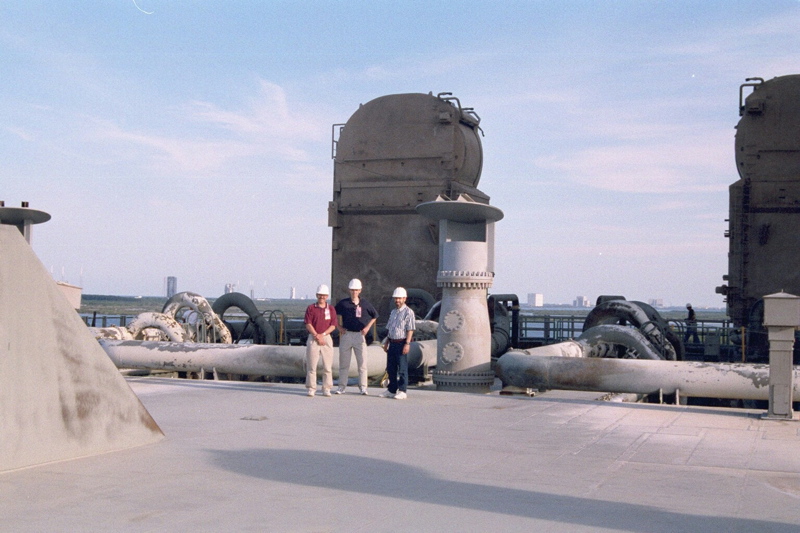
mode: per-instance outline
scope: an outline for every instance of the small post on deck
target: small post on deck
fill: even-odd
[[[768,411],[762,418],[781,420],[793,420],[792,400],[793,394],[793,350],[795,339],[795,330],[800,324],[800,297],[782,292],[764,296],[764,325],[768,328],[769,350],[769,400]]]

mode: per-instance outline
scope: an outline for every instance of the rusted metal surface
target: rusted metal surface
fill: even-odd
[[[196,314],[186,321],[185,328],[188,334],[187,340],[198,342],[208,342],[231,343],[232,338],[229,330],[205,298],[199,294],[187,291],[176,294],[167,301],[162,309],[163,313],[178,320],[180,311],[188,308]]]
[[[305,376],[305,346],[215,344],[201,343],[179,343],[148,341],[123,341],[100,339],[100,344],[118,368],[157,369],[191,372],[207,372],[301,378]],[[412,343],[409,355],[409,367],[435,366],[436,360],[436,340]],[[373,377],[382,376],[386,368],[386,355],[380,345],[374,344],[367,347],[368,376]],[[333,374],[338,377],[338,348],[334,348]],[[354,360],[347,372],[350,377],[358,377],[356,365]]]
[[[149,312],[145,312],[139,314],[127,327],[131,334],[133,340],[143,340],[144,331],[153,328],[157,329],[165,335],[170,342],[184,342],[186,339],[186,332],[178,322],[172,317],[163,313]]]
[[[229,344],[233,341],[230,331],[203,296],[190,292],[181,292],[170,298],[165,304],[161,313],[153,312],[140,313],[132,322],[125,327],[89,328],[96,339],[132,340],[166,340],[177,343],[190,342],[215,342]],[[179,323],[178,318],[184,321]]]
[[[713,363],[655,360],[580,358],[537,356],[513,351],[505,354],[498,361],[496,368],[498,375],[505,385],[527,388],[545,389],[558,389],[645,394],[657,393],[672,394],[678,392],[683,396],[753,400],[767,400],[769,396],[769,365],[736,363]],[[797,386],[800,368],[794,367],[793,372],[794,378],[793,401],[800,401],[800,391]]]

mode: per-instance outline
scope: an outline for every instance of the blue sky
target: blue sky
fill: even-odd
[[[240,1],[218,2],[143,0],[0,3],[0,196],[10,206],[23,201],[52,215],[51,221],[34,229],[33,248],[55,278],[84,286],[86,294],[163,295],[165,276],[178,276],[178,287],[216,298],[228,282],[255,296],[286,297],[292,285],[302,297],[330,278],[330,239],[326,210],[332,195],[331,124],[346,122],[360,104],[388,93],[451,92],[482,118],[484,161],[480,187],[506,215],[497,226],[495,293],[544,293],[546,303],[569,303],[578,295],[621,294],[636,300],[662,298],[665,304],[724,305],[714,289],[727,271],[728,186],[738,179],[733,154],[739,85],[748,77],[770,78],[800,72],[800,2],[496,1]]]

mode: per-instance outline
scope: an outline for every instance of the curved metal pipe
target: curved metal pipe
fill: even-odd
[[[593,327],[585,331],[578,337],[577,341],[587,346],[586,357],[608,357],[608,344],[620,345],[637,353],[639,359],[645,359],[662,360],[661,354],[655,350],[647,337],[639,330],[626,326],[607,324]]]
[[[225,294],[216,299],[211,307],[214,312],[221,318],[224,316],[225,311],[231,307],[236,307],[242,310],[253,324],[256,330],[256,334],[254,340],[254,344],[275,344],[277,341],[277,336],[275,330],[258,310],[254,302],[247,295],[236,292]]]
[[[171,342],[176,342],[183,343],[186,339],[186,332],[178,322],[173,317],[163,313],[149,312],[145,312],[139,314],[127,327],[133,339],[136,339],[144,329],[154,328],[164,333]]]
[[[650,305],[639,301],[631,302],[640,307],[648,317],[650,321],[658,325],[675,352],[675,356],[673,360],[685,360],[685,349],[680,335],[676,335],[668,321],[662,317],[656,309]]]
[[[232,338],[230,332],[221,319],[213,310],[211,306],[205,298],[201,295],[193,292],[185,291],[174,295],[166,302],[162,309],[162,313],[175,318],[179,310],[185,307],[189,308],[196,312],[202,319],[203,324],[207,329],[212,331],[213,340],[217,340],[222,343],[232,343]],[[190,340],[199,340],[195,338]]]
[[[496,294],[488,296],[487,306],[490,313],[490,320],[492,331],[491,357],[496,358],[503,354],[513,345],[518,344],[519,338],[518,328],[519,302],[518,297],[514,294]],[[508,311],[509,309],[507,304],[510,304],[511,314],[510,318]]]
[[[156,369],[189,372],[214,371],[222,373],[257,375],[300,378],[305,377],[305,346],[216,344],[202,343],[181,343],[146,341],[128,341],[99,339],[100,344],[118,368]],[[409,354],[409,367],[436,366],[436,340],[430,341],[412,342]],[[386,369],[386,355],[380,345],[374,344],[367,347],[368,376],[381,377]],[[338,378],[338,348],[334,348],[333,367],[334,376]],[[354,357],[348,372],[348,377],[359,376]],[[321,361],[318,370],[322,370]]]
[[[89,327],[91,334],[97,339],[103,338],[117,340],[133,340],[133,337],[128,329],[122,326],[109,326],[105,327]]]
[[[599,325],[607,325],[622,322],[627,322],[640,329],[650,342],[658,348],[664,355],[658,358],[676,360],[678,351],[667,338],[659,317],[652,321],[646,311],[635,302],[624,300],[609,300],[603,302],[594,308],[586,317],[583,328],[584,332]]]
[[[752,400],[769,400],[769,365],[762,365],[735,363],[712,363],[677,361],[624,359],[578,358],[543,356],[534,356],[518,352],[508,352],[497,361],[496,370],[503,384],[525,388],[578,390],[589,391],[646,394],[661,392],[665,394],[678,393],[682,396]],[[794,367],[793,401],[800,401],[800,367]]]

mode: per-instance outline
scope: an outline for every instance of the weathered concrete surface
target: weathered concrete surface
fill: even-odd
[[[12,226],[0,226],[0,471],[107,452],[154,442],[163,438],[162,432],[85,326],[17,229]]]
[[[670,532],[795,532],[800,530],[800,423],[759,419],[763,411],[595,402],[595,394],[554,391],[534,398],[448,393],[411,388],[405,401],[377,398],[380,389],[370,388],[370,394],[307,398],[303,385],[129,378],[132,387],[168,435],[162,444],[0,474],[0,525],[7,531],[337,531],[360,532],[423,531]]]

